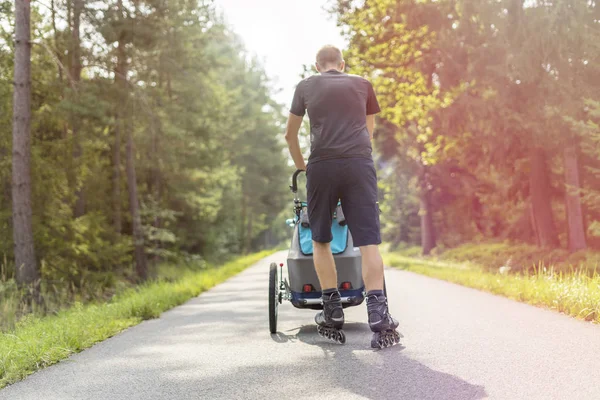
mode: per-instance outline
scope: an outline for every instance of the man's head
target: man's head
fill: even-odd
[[[337,47],[330,45],[326,45],[319,50],[316,57],[316,69],[321,73],[331,70],[343,71],[345,66],[341,51]]]

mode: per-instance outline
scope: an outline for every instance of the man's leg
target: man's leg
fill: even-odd
[[[337,288],[337,273],[330,245],[333,238],[331,229],[333,214],[339,198],[335,176],[335,161],[322,161],[313,164],[309,164],[307,168],[307,208],[313,243],[313,260],[322,290]]]
[[[362,260],[362,274],[367,293],[374,290],[379,290],[383,291],[384,271],[382,258],[380,254],[378,245],[367,245],[359,247],[361,252]]]
[[[313,243],[313,261],[322,291],[323,310],[315,316],[319,334],[340,343],[345,343],[345,335],[340,331],[344,322],[344,315],[339,292],[337,288],[337,273],[330,245],[332,238],[331,227],[334,211],[339,198],[337,190],[337,180],[336,176],[337,170],[335,161],[322,161],[314,164],[309,164],[307,171],[307,197],[309,221],[311,227]]]
[[[341,343],[345,343],[345,336],[337,331],[342,328],[344,323],[344,314],[340,294],[337,288],[337,271],[331,250],[330,243],[321,243],[313,240],[313,260],[322,291],[323,311],[319,312],[315,317],[315,321],[318,326],[318,331],[321,335]]]
[[[313,240],[313,260],[322,290],[331,289],[337,289],[337,273],[335,264],[331,250],[330,243],[321,243]]]
[[[362,258],[362,273],[367,292],[367,306],[369,325],[374,334],[371,343],[371,347],[386,347],[399,342],[400,337],[396,330],[398,323],[389,313],[386,296],[383,291],[383,263],[378,246],[381,242],[380,230],[379,211],[377,203],[377,179],[373,161],[364,159],[354,159],[348,161],[347,172],[347,179],[342,188],[342,206],[355,246],[360,247]]]

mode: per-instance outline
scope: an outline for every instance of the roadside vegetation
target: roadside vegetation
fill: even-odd
[[[384,259],[387,265],[489,292],[534,305],[548,308],[583,320],[600,323],[600,269],[598,265],[600,254],[589,252],[575,255],[564,252],[542,252],[535,246],[512,246],[506,242],[497,244],[466,245],[444,252],[436,256],[420,257],[420,248],[412,248],[385,253]]]
[[[0,388],[24,378],[37,370],[53,364],[73,354],[89,347],[145,320],[156,318],[163,312],[180,304],[236,274],[270,254],[273,251],[265,251],[255,254],[238,258],[219,267],[194,266],[176,267],[163,267],[159,277],[141,285],[124,290],[105,302],[96,301],[88,304],[76,303],[74,306],[44,317],[29,314],[18,322],[14,328],[0,334]]]

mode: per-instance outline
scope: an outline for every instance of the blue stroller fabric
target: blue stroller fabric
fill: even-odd
[[[331,250],[334,255],[342,253],[346,250],[348,239],[348,225],[341,226],[335,218],[332,224],[332,231],[333,239],[331,243]],[[302,224],[297,224],[299,231],[300,250],[305,255],[313,255],[313,249],[312,236],[310,227],[303,227]]]

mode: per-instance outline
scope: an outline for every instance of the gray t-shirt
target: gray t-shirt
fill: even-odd
[[[290,112],[298,116],[304,116],[307,109],[310,122],[311,152],[309,163],[327,159],[357,157],[371,158],[372,149],[369,135],[366,124],[366,116],[380,112],[380,108],[371,83],[362,77],[346,74],[335,70],[331,70],[321,74],[312,76],[301,81],[296,88]]]

